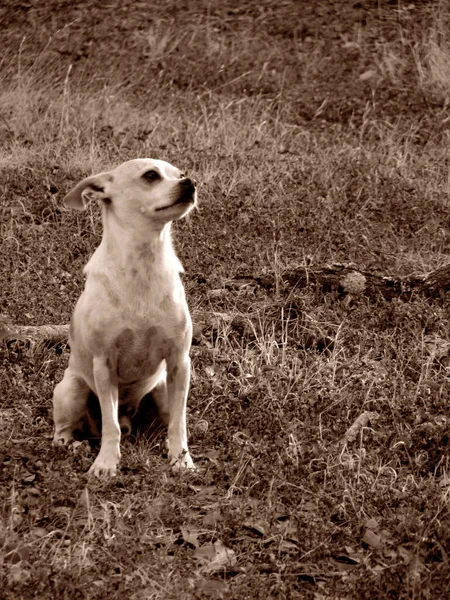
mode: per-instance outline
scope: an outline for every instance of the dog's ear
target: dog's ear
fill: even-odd
[[[106,172],[91,176],[81,181],[64,197],[63,202],[66,206],[81,210],[85,208],[89,201],[96,200],[109,200],[108,195],[105,190],[106,186],[112,182],[113,176],[109,173]]]

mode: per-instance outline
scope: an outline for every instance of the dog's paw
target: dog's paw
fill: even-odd
[[[169,458],[171,467],[175,471],[187,469],[192,470],[196,468],[188,451],[184,450],[177,455],[172,455],[169,452]]]
[[[55,433],[53,440],[53,445],[56,446],[64,446],[68,444],[69,444],[69,442],[73,440],[73,436],[71,431],[67,432]]]
[[[87,474],[99,477],[112,477],[116,476],[117,472],[118,459],[113,456],[102,456],[99,454],[90,468]]]

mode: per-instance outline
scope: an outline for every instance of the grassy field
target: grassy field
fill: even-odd
[[[190,447],[198,471],[173,475],[163,455],[164,432],[157,429],[123,443],[120,475],[109,481],[88,480],[86,473],[98,449],[85,441],[60,450],[52,447],[52,392],[67,364],[69,348],[19,343],[0,344],[0,598],[5,599],[259,599],[444,599],[450,596],[450,522],[449,295],[429,300],[419,294],[389,300],[285,284],[283,273],[291,267],[319,268],[339,262],[391,277],[422,276],[449,262],[450,114],[450,13],[446,2],[218,0],[29,1],[2,5],[0,84],[0,312],[5,325],[66,324],[83,285],[82,269],[102,236],[98,207],[79,215],[62,207],[62,197],[81,177],[142,155],[170,161],[199,181],[199,210],[174,227],[175,244],[186,271],[184,280],[196,330],[188,420]],[[273,286],[257,285],[254,275],[272,280]]]

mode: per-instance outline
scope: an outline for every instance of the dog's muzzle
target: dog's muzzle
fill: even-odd
[[[188,178],[184,178],[186,179],[181,180],[179,184],[181,190],[180,194],[175,203],[186,203],[195,201],[196,186],[196,182]]]

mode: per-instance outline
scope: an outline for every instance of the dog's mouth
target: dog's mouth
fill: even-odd
[[[194,186],[184,189],[180,195],[175,199],[175,201],[168,205],[163,206],[155,209],[157,212],[165,210],[180,205],[195,204],[196,200],[196,190]]]

